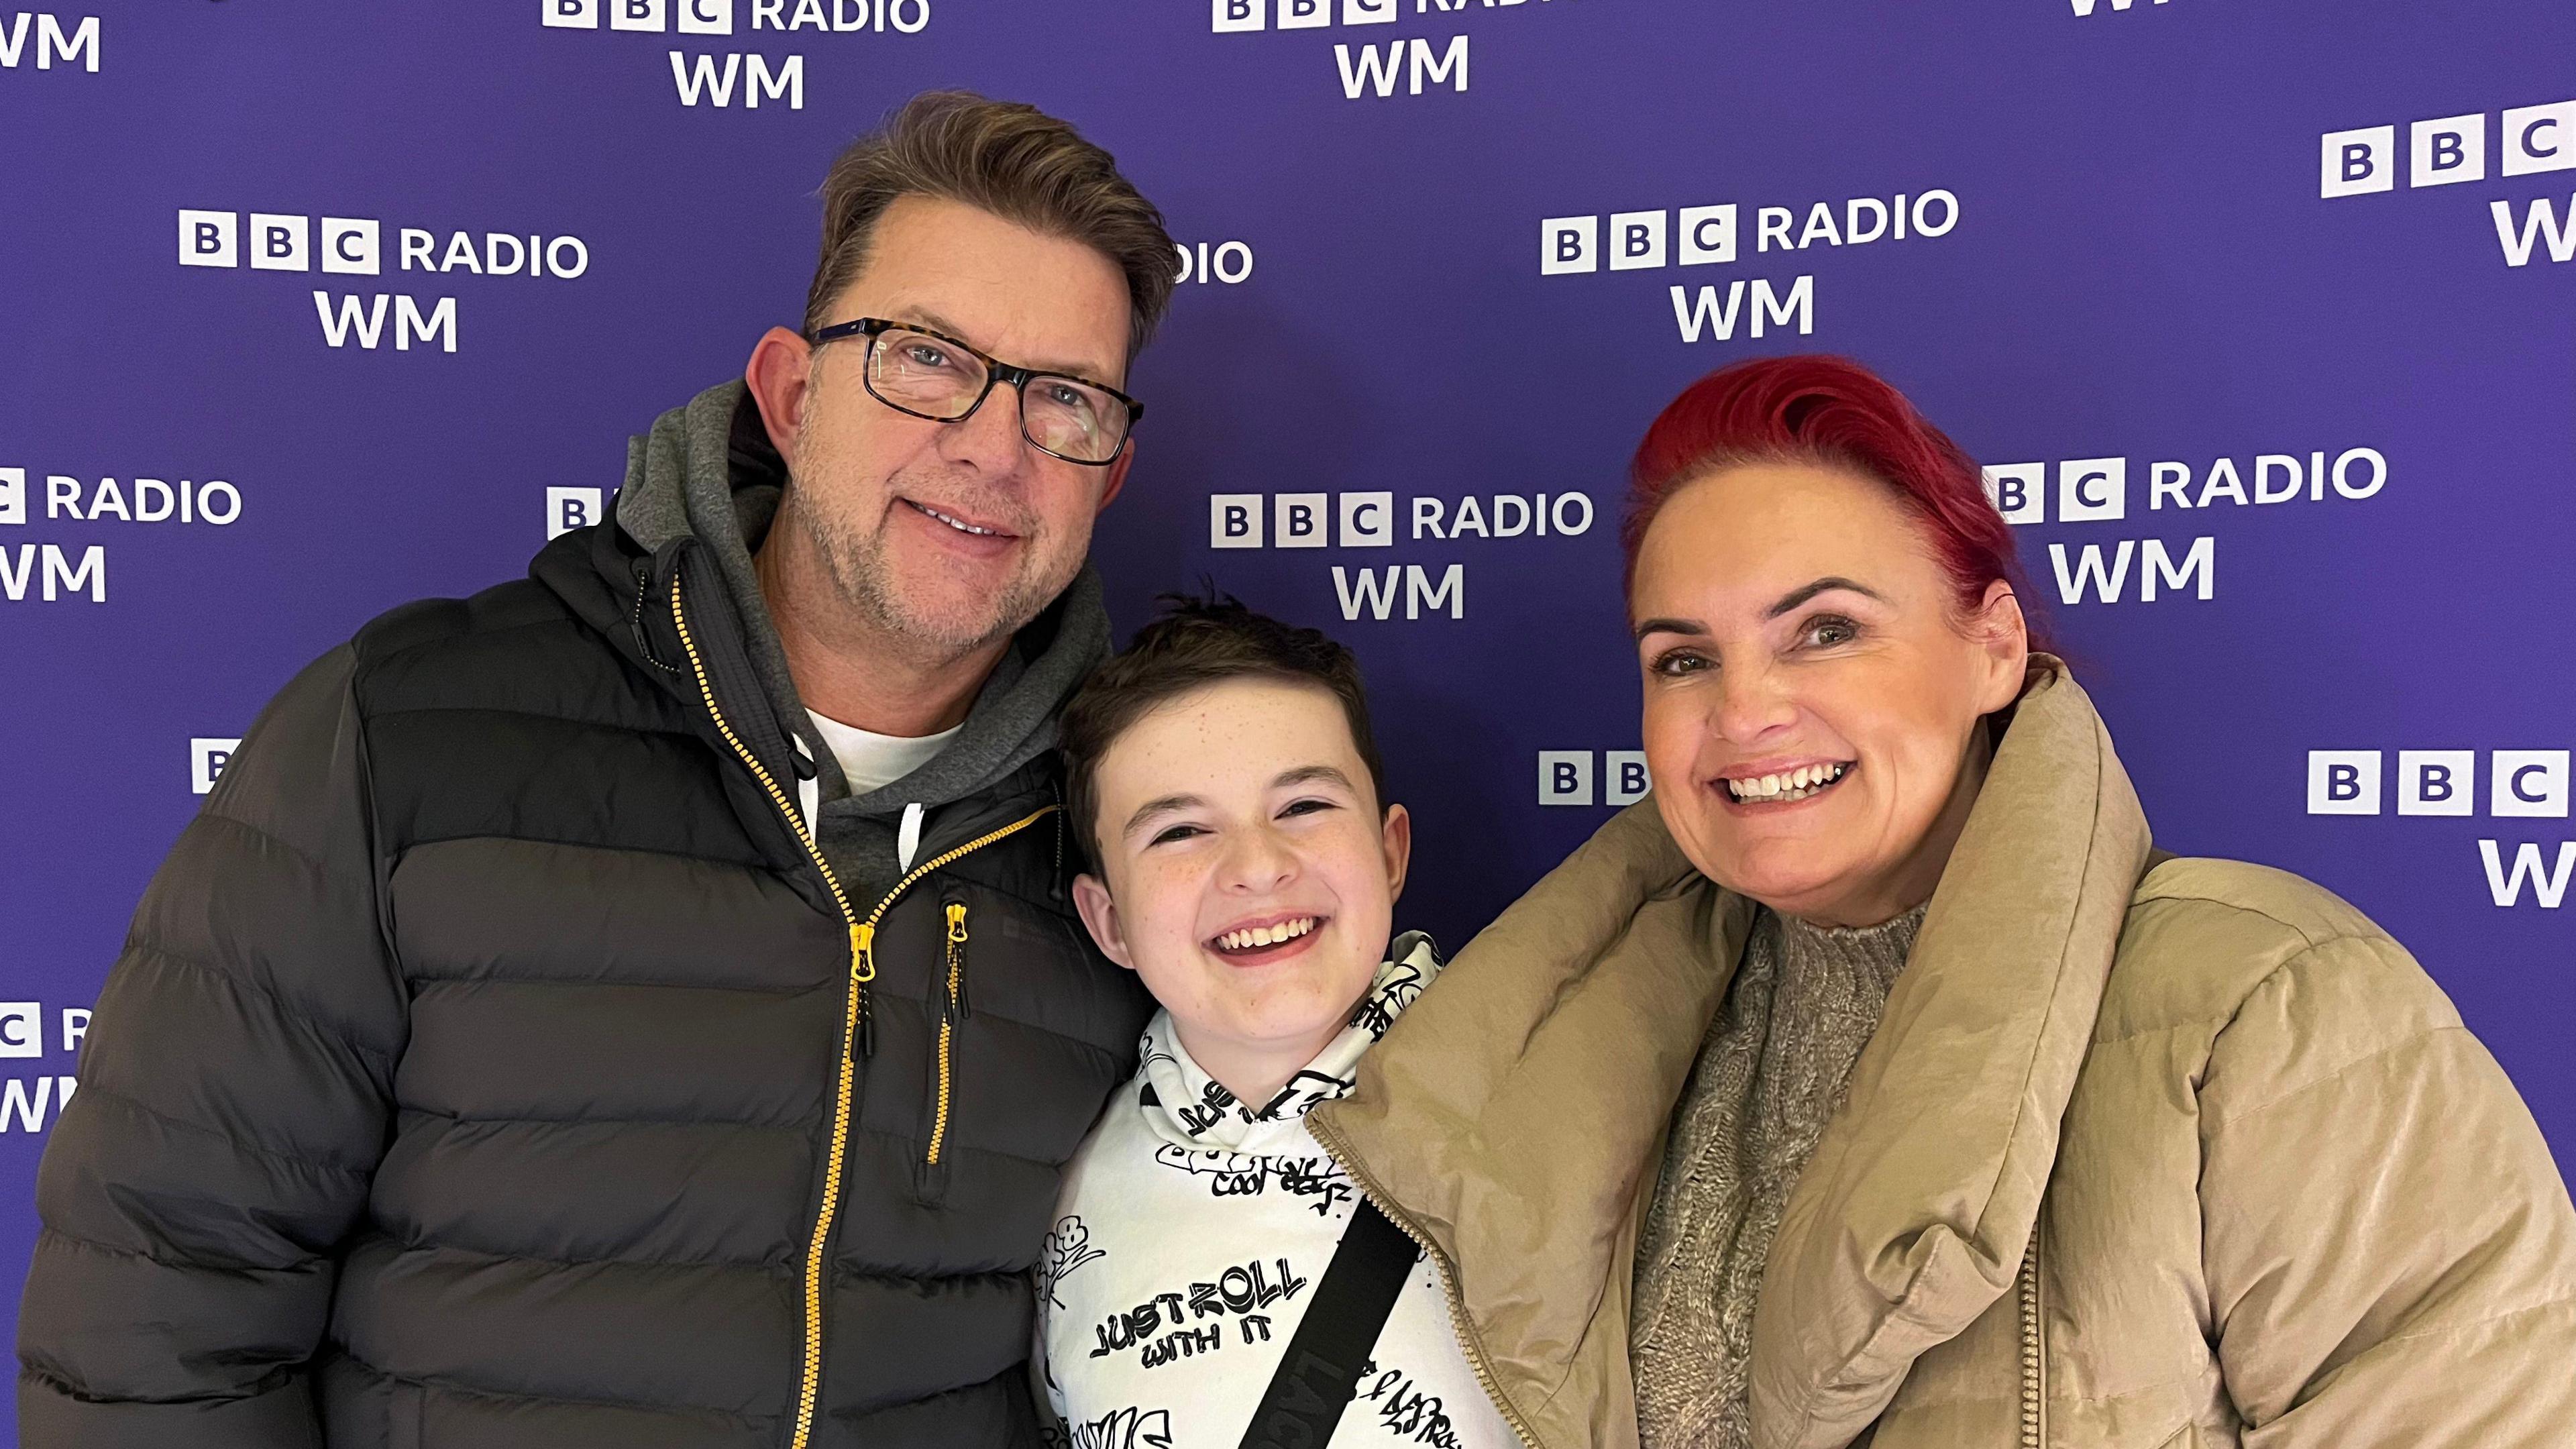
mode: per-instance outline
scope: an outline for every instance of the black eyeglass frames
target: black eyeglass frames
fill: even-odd
[[[850,337],[868,338],[869,349],[862,377],[872,396],[901,412],[933,421],[959,422],[973,415],[999,382],[1013,384],[1020,396],[1021,428],[1028,443],[1051,456],[1082,465],[1103,466],[1115,461],[1144,410],[1142,404],[1113,388],[1066,374],[1039,371],[1004,363],[961,340],[920,325],[877,318],[862,318],[819,329],[807,338],[813,347]]]

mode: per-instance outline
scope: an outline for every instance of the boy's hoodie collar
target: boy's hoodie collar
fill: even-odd
[[[1246,1105],[1204,1071],[1181,1044],[1168,1008],[1157,1012],[1141,1039],[1143,1086],[1137,1089],[1139,1107],[1152,1131],[1166,1143],[1189,1149],[1256,1153],[1292,1145],[1286,1138],[1302,1139],[1302,1120],[1313,1107],[1350,1093],[1359,1060],[1443,969],[1428,935],[1410,931],[1396,938],[1348,1025],[1270,1101],[1257,1107]]]

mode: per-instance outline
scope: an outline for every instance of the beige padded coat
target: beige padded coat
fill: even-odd
[[[2152,857],[2147,823],[2090,701],[2053,661],[2039,660],[1877,1032],[1789,1204],[1767,1265],[1752,1349],[1750,1406],[1760,1449],[1829,1449],[1872,1434],[1871,1449],[2230,1446],[2252,1449],[2514,1449],[2576,1445],[2576,1213],[2542,1136],[2513,1087],[2412,957],[2356,910],[2305,880],[2250,864]],[[1673,1104],[1742,950],[1752,907],[1694,872],[1648,802],[1619,816],[1472,943],[1362,1064],[1356,1095],[1309,1118],[1319,1138],[1440,1261],[1471,1356],[1523,1438],[1546,1449],[1637,1444],[1627,1344],[1635,1240]]]

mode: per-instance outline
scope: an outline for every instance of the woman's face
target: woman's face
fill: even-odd
[[[1821,466],[1779,463],[1732,466],[1681,486],[1658,512],[1639,550],[1629,605],[1643,681],[1643,740],[1663,819],[1688,856],[1712,880],[1784,913],[1832,925],[1869,925],[1902,913],[1931,895],[1983,777],[1986,745],[1979,720],[2018,697],[2028,644],[2017,600],[1997,581],[1972,616],[1961,619],[1952,582],[1891,490],[1874,480]]]

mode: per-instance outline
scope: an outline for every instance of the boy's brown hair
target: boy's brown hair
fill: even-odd
[[[1296,627],[1249,609],[1231,596],[1164,595],[1165,613],[1138,632],[1125,651],[1104,662],[1075,693],[1061,715],[1059,746],[1067,766],[1067,804],[1076,841],[1095,870],[1103,861],[1098,825],[1098,770],[1111,745],[1140,719],[1162,704],[1199,688],[1237,678],[1306,684],[1329,692],[1341,706],[1381,812],[1386,806],[1384,772],[1356,659],[1347,648],[1316,629]]]
[[[1072,126],[1029,105],[993,100],[971,92],[952,90],[919,94],[890,117],[882,129],[853,143],[835,160],[822,185],[823,230],[820,256],[805,308],[807,334],[830,323],[830,306],[865,269],[877,221],[899,196],[920,195],[970,204],[1033,230],[1088,244],[1123,272],[1131,298],[1130,359],[1142,348],[1164,311],[1177,279],[1178,253],[1158,210],[1119,172],[1112,154],[1083,138]]]

